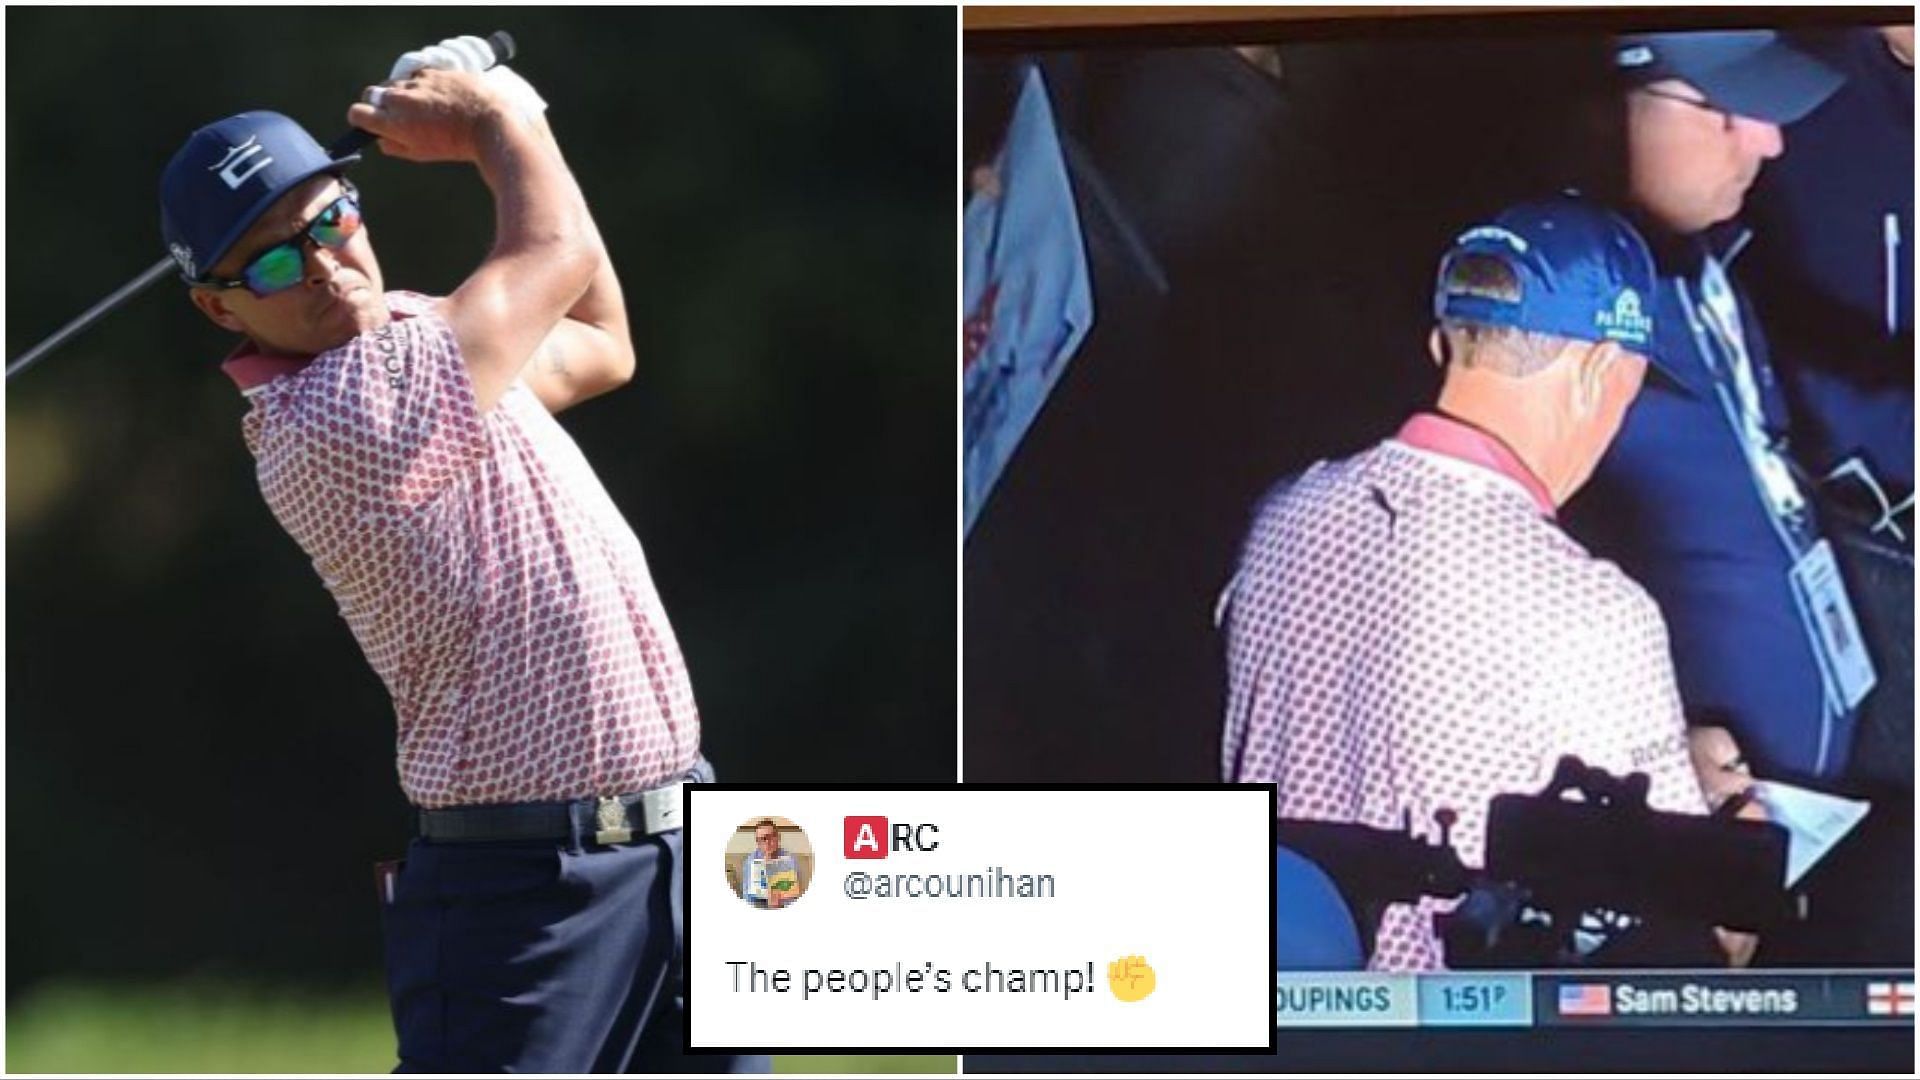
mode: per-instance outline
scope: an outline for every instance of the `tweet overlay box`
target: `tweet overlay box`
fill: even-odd
[[[911,1050],[1270,1050],[1274,1036],[1274,794],[1269,786],[1219,785],[1101,789],[982,785],[911,788],[748,788],[724,784],[687,787],[685,840],[690,1047],[697,1051]]]

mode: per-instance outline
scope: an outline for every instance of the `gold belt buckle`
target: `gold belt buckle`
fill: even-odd
[[[617,797],[599,797],[597,807],[597,821],[598,829],[595,834],[596,843],[607,845],[627,843],[633,839],[632,830],[627,827],[627,811]]]

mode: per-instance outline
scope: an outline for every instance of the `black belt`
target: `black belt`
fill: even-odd
[[[464,843],[540,840],[569,840],[607,844],[620,844],[681,828],[683,780],[640,793],[557,802],[465,806],[418,810],[418,836],[431,842]]]

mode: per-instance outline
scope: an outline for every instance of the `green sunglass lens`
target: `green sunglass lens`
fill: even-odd
[[[282,290],[299,282],[304,271],[304,262],[300,250],[294,244],[286,244],[274,248],[263,254],[246,268],[245,277],[250,289],[261,294]]]

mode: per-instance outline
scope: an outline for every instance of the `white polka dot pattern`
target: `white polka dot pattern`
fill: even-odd
[[[396,319],[255,390],[243,428],[266,503],[311,559],[395,705],[399,780],[410,801],[423,807],[567,799],[648,789],[680,776],[698,756],[699,723],[685,666],[636,537],[569,436],[521,381],[483,418],[457,345],[427,297],[395,292],[387,297]]]
[[[1663,621],[1649,597],[1612,564],[1593,559],[1540,513],[1520,485],[1492,470],[1390,440],[1349,460],[1317,465],[1261,508],[1242,553],[1228,620],[1229,701],[1223,742],[1224,774],[1231,780],[1275,783],[1281,817],[1350,822],[1396,831],[1409,811],[1417,834],[1437,840],[1434,812],[1447,807],[1459,814],[1452,841],[1467,865],[1481,866],[1488,801],[1499,792],[1539,792],[1564,753],[1617,774],[1646,771],[1652,780],[1651,802],[1660,809],[1704,813],[1706,806],[1689,762]],[[1449,901],[1389,906],[1377,935],[1370,967],[1388,971],[1435,970],[1445,966],[1431,920]]]

